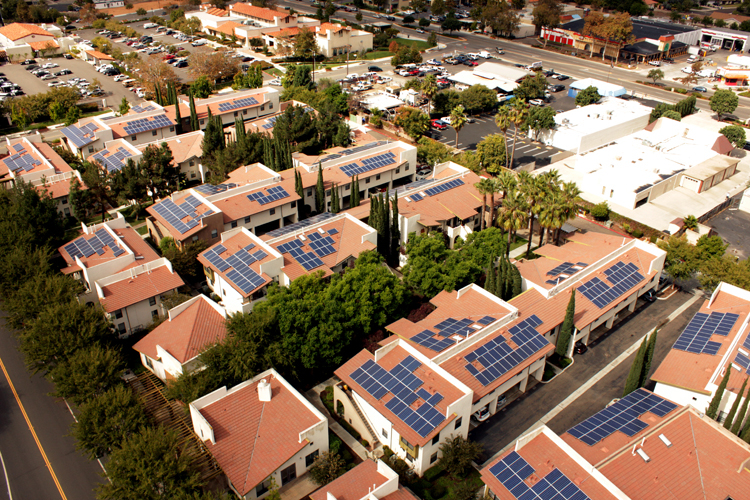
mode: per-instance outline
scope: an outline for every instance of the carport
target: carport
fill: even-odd
[[[586,78],[588,79],[579,80],[570,84],[568,94],[571,97],[575,98],[581,90],[585,89],[591,86],[595,87],[601,96],[608,96],[615,97],[626,94],[627,91],[624,87],[614,84],[591,78]]]
[[[115,59],[108,55],[96,50],[88,50],[83,52],[83,59],[88,62],[92,62],[96,65],[102,64],[102,62],[107,62],[112,61]]]

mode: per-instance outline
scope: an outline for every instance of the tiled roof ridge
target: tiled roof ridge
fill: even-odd
[[[248,491],[247,485],[247,481],[252,467],[254,454],[256,449],[257,443],[259,436],[259,429],[262,422],[267,402],[262,402],[262,407],[261,412],[255,432],[255,437],[251,454],[248,462],[248,466],[245,479],[242,490],[246,492]]]
[[[672,415],[665,418],[660,422],[656,424],[635,441],[642,441],[654,435],[666,426],[674,421],[685,413],[691,413],[691,406],[684,406],[677,411]],[[633,441],[631,438],[626,444],[619,449],[614,451],[607,457],[595,464],[593,464],[595,469],[600,470],[604,467],[618,458],[624,453],[632,449]],[[692,429],[692,420],[691,422],[691,431]]]

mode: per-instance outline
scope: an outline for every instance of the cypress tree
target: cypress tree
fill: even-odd
[[[750,418],[749,418],[744,427],[740,437],[745,442],[750,444]]]
[[[389,262],[391,259],[391,242],[390,219],[389,200],[390,202],[389,190],[387,189],[381,205],[382,214],[381,218],[382,222],[383,250],[382,254]]]
[[[304,199],[304,191],[301,176],[297,168],[294,170],[295,180],[295,191],[298,195],[299,197]]]
[[[505,258],[506,264],[506,270],[505,281],[506,279],[505,288],[505,295],[504,300],[507,301],[511,300],[513,296],[514,279],[515,279],[513,271],[514,265],[510,263],[509,259],[506,254]]]
[[[338,213],[340,210],[338,192],[337,184],[333,184],[331,190],[331,213]]]
[[[639,382],[639,387],[643,387],[647,384],[650,369],[655,348],[657,337],[658,331],[656,327],[649,337],[649,341],[646,352],[643,365],[642,370],[641,376]]]
[[[370,200],[370,213],[368,221],[368,224],[372,227],[377,231],[378,225],[378,219],[380,215],[378,204],[378,198],[373,196]]]
[[[503,276],[503,262],[501,258],[497,266],[497,270],[495,278],[495,288],[494,293],[497,297],[502,298],[503,290],[504,277]]]
[[[731,431],[735,435],[739,434],[743,426],[743,421],[745,417],[750,399],[750,388],[744,396],[744,400],[740,409],[740,412],[732,426]],[[739,392],[738,398],[742,398],[742,391]]]
[[[489,291],[489,292],[494,294],[495,286],[495,256],[494,253],[491,257],[489,268],[487,270],[486,275],[485,290]]]
[[[162,106],[164,105],[161,95],[160,87],[157,85],[155,87],[155,99],[157,103],[158,104]]]
[[[326,205],[324,184],[322,167],[322,163],[319,162],[319,166],[317,182],[316,187],[316,209],[318,213],[323,213],[326,209]]]
[[[628,376],[623,394],[623,397],[638,389],[638,386],[640,379],[647,347],[647,338],[644,338],[637,352]]]
[[[350,200],[350,206],[355,207],[360,205],[360,197],[358,181],[358,176],[352,177],[352,182]]]
[[[199,121],[197,115],[194,98],[192,91],[191,90],[189,95],[190,117],[190,123],[192,131],[196,131],[200,129],[199,125]]]
[[[182,128],[182,120],[180,111],[180,107],[178,103],[175,103],[174,106],[175,106],[176,124],[176,128],[175,128],[177,135],[179,135],[183,133]]]
[[[574,287],[571,293],[571,297],[568,304],[565,317],[558,334],[556,346],[556,353],[562,358],[568,357],[568,352],[570,340],[573,334],[575,314],[575,297],[576,291]]]
[[[215,131],[217,139],[217,144],[219,144],[220,149],[225,149],[226,145],[226,137],[224,133],[223,126],[222,118],[220,116],[216,116],[214,119],[216,123]]]
[[[511,298],[521,294],[522,292],[522,277],[516,265],[512,263],[511,268],[513,277],[512,292],[512,296]]]
[[[713,419],[716,419],[718,415],[720,405],[723,398],[723,395],[730,376],[731,370],[731,364],[727,366],[725,374],[714,395],[706,411],[706,416]]]
[[[733,423],[743,394],[747,383],[747,378],[745,378],[742,385],[740,390],[737,395],[728,415],[723,425],[725,429],[729,430],[734,427]]]
[[[394,267],[398,266],[399,261],[400,239],[401,235],[399,227],[398,196],[396,192],[392,200],[392,209],[391,232],[391,252],[392,264]]]

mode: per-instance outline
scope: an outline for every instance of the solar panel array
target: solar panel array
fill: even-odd
[[[112,153],[105,149],[95,154],[93,158],[101,164],[106,167],[109,172],[115,172],[121,170],[125,165],[125,159],[133,155],[128,150],[123,147],[119,147],[118,150]]]
[[[94,131],[98,130],[98,125],[93,122],[85,125],[80,128],[74,125],[72,125],[62,129],[63,134],[79,148],[86,146],[95,140]]]
[[[410,196],[410,197],[412,201],[419,201],[423,199],[423,197],[421,194],[417,193],[414,194]]]
[[[290,196],[288,192],[284,188],[279,186],[275,186],[268,189],[266,194],[260,191],[247,195],[247,198],[252,201],[256,201],[263,205],[281,199],[286,198]]]
[[[338,215],[330,212],[325,212],[320,214],[303,220],[296,223],[290,224],[278,229],[266,233],[269,237],[273,238],[285,235],[319,223]]]
[[[422,364],[409,355],[388,372],[372,360],[368,360],[351,374],[352,379],[378,401],[390,392],[394,396],[384,405],[399,418],[422,437],[427,436],[446,419],[435,407],[444,397],[438,392],[431,394],[421,387],[424,382],[412,373]],[[423,399],[422,403],[415,411],[411,406],[419,399]]]
[[[219,185],[205,184],[193,188],[203,194],[208,195],[212,195],[227,191],[228,190],[237,187],[237,184],[233,183],[228,183],[224,184],[217,184]]]
[[[214,210],[209,210],[201,214],[197,214],[197,208],[202,207],[202,202],[190,194],[181,205],[176,205],[169,197],[154,206],[154,210],[171,225],[182,234],[196,227],[201,219],[212,214]],[[188,218],[187,222],[182,220]]]
[[[451,336],[457,334],[467,337],[470,333],[477,331],[495,321],[494,317],[486,316],[477,321],[474,321],[467,318],[457,320],[453,318],[448,318],[432,328],[439,331],[437,333],[427,328],[410,339],[416,343],[437,352],[440,352],[456,343],[454,340],[450,339]]]
[[[485,386],[490,384],[531,356],[550,344],[535,328],[543,323],[535,314],[509,329],[513,343],[518,347],[513,348],[507,343],[504,337],[499,336],[465,355],[464,357],[467,362],[465,368],[481,383]],[[480,370],[472,364],[476,360],[484,367]]]
[[[549,284],[556,285],[586,267],[588,264],[580,262],[576,264],[569,262],[565,262],[546,273],[546,275],[556,277],[555,279],[547,280],[546,283]]]
[[[149,105],[147,106],[132,106],[131,110],[137,113],[147,112],[148,111],[152,111],[156,109],[153,105]]]
[[[19,143],[15,145],[14,144],[13,149],[17,152],[19,152],[24,150],[24,146],[21,144]]]
[[[93,236],[87,239],[83,237],[78,238],[64,247],[65,251],[73,258],[79,257],[83,257],[87,258],[91,256],[95,253],[100,256],[105,253],[104,247],[109,247],[114,253],[115,258],[126,251],[116,245],[115,239],[104,229],[100,229],[95,232]]]
[[[396,155],[392,152],[388,152],[383,154],[361,160],[361,166],[356,163],[353,163],[339,167],[344,174],[351,177],[382,167],[396,163]]]
[[[335,249],[334,245],[335,241],[330,235],[339,233],[334,228],[327,233],[322,234],[315,232],[306,235],[307,243],[312,252],[302,250],[305,244],[299,239],[294,239],[277,247],[278,251],[283,254],[287,253],[291,255],[305,270],[309,271],[323,265],[323,261],[318,258],[334,253]]]
[[[249,97],[219,104],[219,111],[223,112],[258,104],[258,101],[253,97]]]
[[[734,363],[736,364],[746,371],[746,373],[750,374],[750,359],[746,356],[740,353],[738,353],[735,358]]]
[[[221,272],[229,271],[225,274],[227,279],[240,289],[246,296],[267,282],[261,275],[248,266],[255,262],[260,261],[268,255],[263,251],[259,250],[254,253],[249,253],[255,248],[255,244],[250,244],[224,259],[220,254],[224,253],[228,249],[220,244],[202,253],[210,264]]]
[[[42,163],[29,154],[24,152],[14,154],[4,159],[3,162],[8,168],[14,172],[18,172],[20,170],[27,172],[34,169],[36,166]]]
[[[711,315],[699,312],[694,316],[673,345],[673,349],[685,351],[700,354],[704,354],[716,355],[721,346],[720,342],[709,341],[712,335],[716,335],[727,336],[739,317],[737,314],[729,313],[726,314],[713,312]]]
[[[464,184],[463,180],[459,179],[455,179],[448,182],[425,190],[424,192],[429,196],[433,196],[448,190],[455,188]]]
[[[134,135],[141,132],[149,131],[168,126],[172,126],[173,122],[165,115],[159,115],[150,119],[146,118],[134,120],[126,123],[124,130],[127,134]]]
[[[308,245],[320,258],[335,252],[334,243],[336,242],[329,236],[324,236],[316,232],[317,233],[311,233],[306,237],[310,240]]]
[[[266,123],[261,127],[264,129],[270,129],[274,127],[276,122],[280,116],[279,114],[278,116],[274,116],[267,119]]]
[[[507,456],[490,468],[490,471],[517,500],[586,500],[590,498],[585,493],[556,467],[531,487],[524,481],[536,471],[528,462],[515,451],[511,451]]]
[[[605,276],[612,285],[611,287],[597,277],[590,280],[585,283],[578,288],[579,292],[601,309],[614,301],[643,280],[644,276],[640,273],[637,266],[632,263],[625,264],[621,261],[618,262],[604,271]]]
[[[641,388],[640,388],[580,423],[568,431],[574,437],[590,446],[594,445],[616,431],[620,431],[630,437],[647,428],[648,424],[637,418],[649,411],[662,418],[678,406]]]
[[[345,149],[338,152],[334,154],[329,155],[321,159],[321,162],[325,162],[343,157],[349,155],[358,153],[380,146],[384,145],[388,143],[388,141],[376,141],[352,148]]]

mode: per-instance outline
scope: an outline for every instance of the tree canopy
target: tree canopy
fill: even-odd
[[[712,111],[716,112],[720,120],[725,115],[733,113],[739,104],[739,100],[737,95],[733,90],[721,89],[714,92],[714,93],[709,100],[710,106]]]

